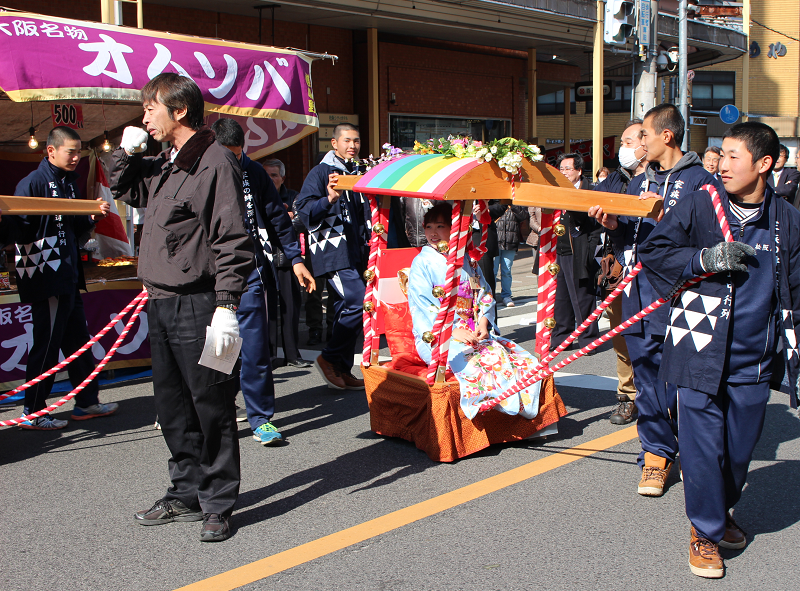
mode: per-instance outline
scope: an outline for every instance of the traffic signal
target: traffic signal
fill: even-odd
[[[616,45],[625,45],[627,39],[632,35],[636,20],[635,17],[635,2],[632,0],[607,0],[605,9],[604,30],[604,42]]]

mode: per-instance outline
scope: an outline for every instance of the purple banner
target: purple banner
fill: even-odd
[[[310,77],[311,58],[288,50],[185,36],[146,30],[42,16],[37,14],[7,12],[0,14],[0,87],[15,101],[100,99],[139,101],[141,89],[150,79],[163,72],[174,72],[192,78],[201,88],[208,111],[246,116],[278,119],[310,127],[303,135],[313,132],[318,125]]]

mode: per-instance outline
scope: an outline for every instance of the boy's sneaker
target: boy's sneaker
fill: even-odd
[[[747,545],[746,534],[733,519],[729,512],[726,516],[726,523],[725,532],[723,538],[719,543],[720,547],[728,549],[742,549]]]
[[[149,509],[137,511],[134,515],[135,521],[141,525],[146,526],[158,525],[173,522],[191,522],[203,519],[203,515],[202,511],[190,508],[179,500],[173,499],[161,498]]]
[[[47,415],[44,416],[25,421],[19,424],[19,427],[23,429],[34,430],[58,430],[63,429],[68,426],[68,421],[64,420],[55,419]],[[22,416],[27,416],[23,414]]]
[[[721,578],[724,574],[724,563],[722,558],[719,553],[719,546],[707,539],[698,537],[695,527],[691,526],[691,537],[689,555],[689,563],[691,572],[699,577],[708,578]]]
[[[510,297],[503,299],[503,304],[507,307],[515,307],[515,305],[511,297]]]
[[[74,407],[73,412],[70,418],[76,420],[84,420],[111,415],[117,411],[119,406],[117,403],[99,403],[86,408]]]
[[[236,408],[236,422],[244,422],[248,420],[246,408],[242,408],[237,405]]]
[[[644,453],[644,466],[642,470],[642,476],[638,488],[638,494],[645,496],[651,496],[658,497],[663,495],[665,484],[673,463],[664,458],[648,452]]]
[[[259,426],[253,433],[253,439],[265,446],[270,446],[279,445],[282,440],[282,436],[270,421]]]

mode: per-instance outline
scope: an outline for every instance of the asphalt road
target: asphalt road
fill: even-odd
[[[606,436],[621,432],[606,420],[615,403],[614,354],[608,349],[570,365],[555,383],[570,412],[559,424],[559,434],[544,440],[496,446],[452,464],[437,464],[408,442],[383,438],[370,432],[368,407],[363,393],[329,391],[315,372],[285,368],[276,370],[277,414],[274,422],[287,440],[282,447],[264,448],[252,440],[246,423],[241,424],[242,491],[233,520],[236,535],[222,544],[199,543],[200,523],[178,523],[146,528],[133,523],[132,512],[150,506],[168,487],[166,445],[153,424],[152,384],[148,381],[103,389],[102,400],[120,402],[119,415],[70,425],[64,432],[48,433],[0,429],[1,498],[4,507],[0,538],[3,590],[170,590],[242,567],[246,573],[278,571],[242,588],[257,590],[504,590],[669,589],[780,590],[797,588],[796,548],[800,547],[800,422],[788,408],[788,396],[774,392],[767,413],[767,421],[736,516],[751,542],[743,551],[724,551],[728,572],[723,580],[707,581],[690,574],[687,564],[689,526],[684,514],[683,489],[677,471],[671,473],[666,494],[657,500],[636,494],[638,439],[633,438],[583,458],[570,449]],[[462,503],[454,502],[415,521],[418,504],[493,477],[504,479],[509,471],[565,455],[575,460]],[[500,310],[505,332],[532,351],[533,327],[524,325],[535,310],[528,252],[516,263],[514,291],[518,307]],[[381,529],[353,545],[342,544],[340,532],[407,507],[410,524]],[[230,589],[231,574],[196,589]],[[18,417],[19,406],[0,412],[0,418]],[[71,404],[54,416],[67,419]]]

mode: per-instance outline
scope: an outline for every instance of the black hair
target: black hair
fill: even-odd
[[[772,165],[767,172],[771,172],[780,153],[780,144],[778,136],[774,129],[767,125],[759,122],[743,122],[733,126],[726,131],[723,136],[723,140],[727,138],[735,139],[744,142],[746,149],[751,153],[753,163],[766,156],[772,156]]]
[[[627,121],[623,129],[623,131],[634,125],[642,125],[643,121],[643,120],[638,118],[634,118],[628,121]],[[640,134],[641,136],[641,131]]]
[[[782,144],[779,144],[779,155],[785,153],[786,155],[787,160],[789,155],[789,151],[788,147]]]
[[[143,104],[159,102],[165,106],[171,119],[176,110],[186,108],[186,122],[191,129],[196,130],[202,126],[204,113],[204,101],[200,89],[193,80],[175,73],[162,73],[150,80],[141,90]]]
[[[584,162],[582,156],[577,153],[570,153],[568,154],[560,154],[557,159],[556,167],[559,168],[562,162],[567,159],[573,159],[573,168],[583,171]]]
[[[703,154],[704,157],[707,153],[712,152],[718,155],[721,155],[721,150],[719,147],[715,146],[708,146],[705,150]]]
[[[239,123],[232,119],[228,118],[220,118],[212,123],[211,128],[214,132],[219,143],[226,147],[244,147],[244,132]]]
[[[334,127],[333,134],[333,138],[337,140],[341,133],[345,131],[354,131],[358,132],[359,131],[358,127],[352,124],[348,123],[340,123]]]
[[[51,146],[56,149],[62,146],[66,140],[74,140],[81,141],[80,135],[73,129],[65,126],[59,126],[54,128],[49,132],[46,143],[46,146]]]
[[[452,208],[450,202],[438,202],[429,210],[425,214],[423,218],[423,225],[426,225],[435,221],[442,220],[447,221],[449,226],[452,222]]]
[[[662,133],[665,129],[670,131],[673,135],[676,143],[679,148],[682,144],[685,133],[685,121],[678,108],[674,105],[670,103],[663,103],[654,107],[647,111],[644,118],[653,117],[653,128],[657,134]]]

